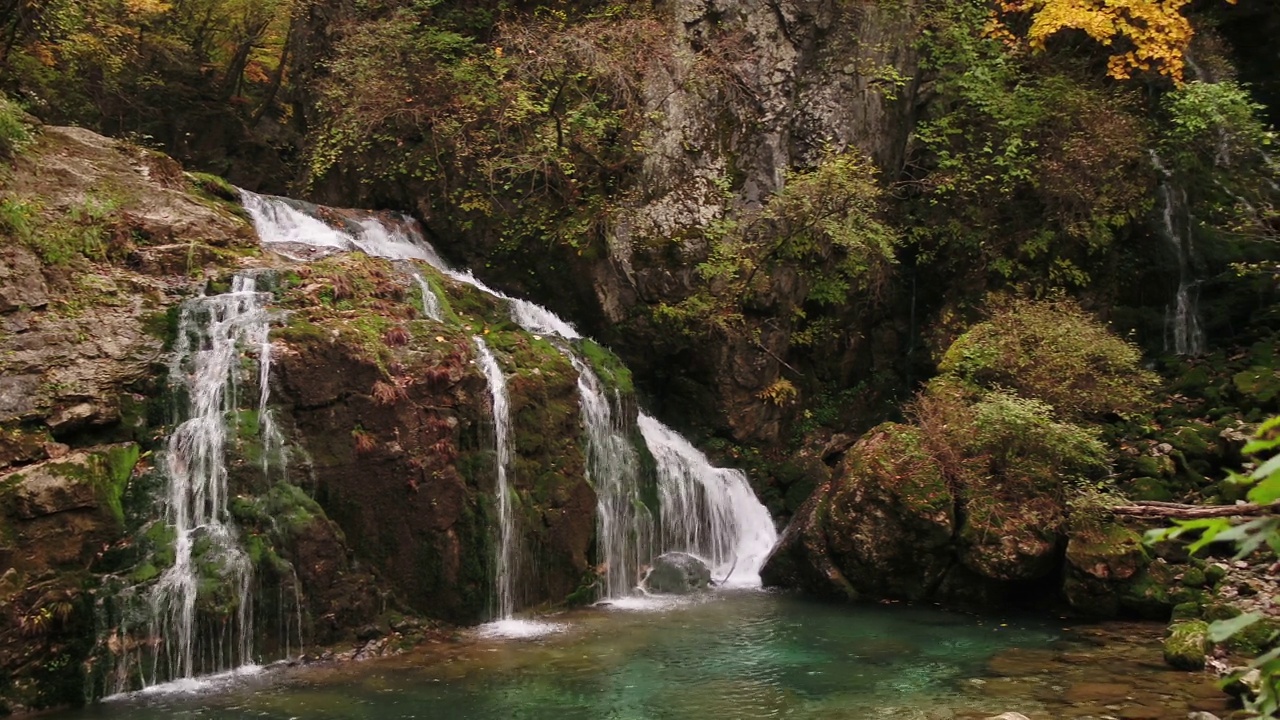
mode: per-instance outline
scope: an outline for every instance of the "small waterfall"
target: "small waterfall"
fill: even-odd
[[[367,217],[344,220],[339,228],[315,218],[322,209],[295,201],[241,191],[265,245],[289,257],[305,259],[353,249],[384,258],[423,260],[446,277],[507,302],[513,320],[528,333],[553,338],[577,371],[582,418],[587,437],[587,472],[597,495],[599,560],[606,566],[604,596],[614,599],[633,592],[641,569],[658,553],[676,549],[703,557],[711,564],[718,580],[733,585],[759,585],[759,569],[777,536],[771,518],[753,494],[742,472],[713,467],[704,455],[671,429],[641,412],[639,419],[641,434],[658,461],[661,533],[641,496],[640,463],[626,431],[628,424],[591,367],[574,350],[569,342],[583,337],[572,325],[540,305],[505,294],[486,285],[470,272],[450,268],[407,217],[392,226]],[[508,485],[507,406],[504,375],[481,337],[474,338],[492,396],[498,447],[498,500],[500,520],[497,578],[498,618],[508,619],[518,607],[519,535],[514,525],[514,490]],[[435,318],[430,286],[419,276],[426,315]],[[503,620],[499,634],[534,634],[538,630],[514,627],[514,621]],[[325,210],[326,217],[342,211]]]
[[[1195,251],[1190,214],[1185,191],[1175,185],[1173,176],[1153,150],[1150,154],[1154,167],[1162,174],[1159,185],[1161,213],[1161,234],[1169,245],[1178,262],[1178,284],[1173,303],[1166,311],[1166,326],[1165,349],[1180,355],[1201,355],[1204,350],[1204,337],[1200,326],[1198,304],[1198,281],[1194,277],[1192,266]]]
[[[597,544],[606,569],[604,594],[608,599],[628,595],[637,585],[641,568],[652,556],[653,517],[640,496],[640,475],[639,458],[621,423],[616,420],[613,405],[601,382],[588,364],[572,353],[567,354],[577,373],[582,417],[588,438],[588,456],[587,473],[597,495]]]
[[[657,463],[661,524],[661,550],[685,552],[703,558],[712,569],[713,578],[724,586],[760,586],[760,568],[778,539],[770,514],[753,493],[745,475],[739,470],[714,467],[705,456],[680,435],[651,416],[640,412],[639,427]]]
[[[229,519],[226,459],[228,416],[236,413],[242,348],[256,348],[258,366],[259,424],[271,442],[280,440],[266,405],[268,394],[267,379],[270,365],[268,294],[258,291],[254,277],[242,274],[235,276],[231,292],[187,301],[182,308],[177,345],[170,368],[170,382],[186,399],[185,419],[169,437],[163,463],[168,483],[164,518],[174,532],[174,561],[153,586],[149,599],[152,612],[151,636],[162,644],[154,653],[148,684],[235,668],[252,662],[253,617],[250,593],[252,566]],[[236,595],[217,599],[221,606],[234,608],[234,615],[214,622],[202,631],[197,624],[197,601],[201,593],[201,573],[211,572]],[[225,587],[216,587],[203,593],[225,591]]]
[[[414,278],[418,285],[421,293],[424,314],[433,321],[442,322],[443,318],[443,308],[440,300],[433,290],[428,282],[419,273],[414,273]]]
[[[495,590],[498,602],[497,619],[510,620],[516,608],[516,586],[520,572],[519,561],[521,555],[518,550],[519,535],[515,525],[513,492],[508,483],[507,472],[510,456],[509,442],[510,426],[509,400],[506,387],[506,378],[497,360],[482,337],[475,335],[474,339],[482,369],[490,391],[495,438],[496,492],[499,520],[499,540],[496,558]]]

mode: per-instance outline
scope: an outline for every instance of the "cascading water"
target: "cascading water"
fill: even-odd
[[[651,416],[641,412],[638,421],[640,430],[657,463],[660,510],[660,545],[664,551],[681,551],[700,557],[708,563],[715,581],[728,586],[760,586],[760,570],[777,540],[777,533],[767,510],[754,495],[745,475],[739,470],[714,467],[705,456],[680,435]]]
[[[435,293],[428,282],[420,274],[415,273],[414,278],[418,285],[422,296],[422,302],[424,314],[433,321],[440,322],[443,320],[443,310],[441,302],[439,298]]]
[[[495,593],[497,597],[497,617],[501,620],[512,619],[516,606],[516,585],[519,575],[518,533],[515,523],[513,499],[507,476],[510,453],[509,445],[510,427],[509,400],[506,387],[506,378],[497,360],[482,337],[476,335],[473,339],[476,346],[481,367],[490,391],[495,440],[495,467],[497,504],[499,519],[499,540],[496,555]]]
[[[652,557],[653,518],[640,496],[640,474],[639,459],[621,423],[616,420],[613,404],[599,379],[588,364],[570,351],[568,356],[577,373],[582,418],[587,432],[588,476],[597,494],[597,543],[606,571],[603,590],[606,598],[618,598],[631,592],[638,582],[641,567]]]
[[[658,461],[661,533],[642,498],[640,464],[617,406],[591,368],[574,350],[570,342],[582,337],[572,325],[540,305],[507,295],[484,284],[471,273],[451,268],[422,236],[413,221],[405,217],[392,226],[373,219],[346,220],[340,229],[314,218],[319,209],[308,204],[241,191],[265,245],[299,260],[352,249],[389,259],[422,259],[446,277],[507,302],[513,320],[527,332],[553,338],[578,372],[582,420],[587,434],[588,474],[597,494],[600,559],[605,567],[604,595],[610,599],[625,596],[636,588],[639,573],[655,554],[676,549],[703,557],[716,571],[716,579],[731,585],[759,585],[759,569],[777,536],[768,512],[753,495],[742,472],[716,468],[686,440],[650,416],[639,415],[641,434]],[[501,524],[496,579],[500,626],[519,608],[519,533],[513,522],[514,489],[509,484],[505,462],[509,453],[502,438],[506,427],[505,377],[482,338],[476,337],[477,351],[493,397],[499,461],[497,496]],[[431,286],[419,277],[426,314],[434,319]]]
[[[177,344],[170,368],[170,381],[187,401],[186,418],[168,439],[163,465],[168,482],[164,516],[174,534],[174,561],[153,586],[149,599],[152,612],[151,636],[162,643],[153,656],[148,684],[240,667],[252,663],[253,618],[251,597],[252,565],[229,518],[226,458],[228,416],[236,412],[243,348],[256,348],[258,361],[259,425],[272,443],[279,440],[266,405],[270,362],[268,293],[258,292],[254,276],[237,274],[230,293],[193,299],[184,304],[180,318]],[[218,597],[218,603],[235,611],[203,631],[197,626],[197,601],[202,593],[201,574],[212,571],[221,585],[211,592],[232,592],[234,597]]]
[[[1152,150],[1151,157],[1154,166],[1160,173],[1161,234],[1169,244],[1178,264],[1178,284],[1173,303],[1166,312],[1166,349],[1180,355],[1198,355],[1204,352],[1204,339],[1199,320],[1198,302],[1198,282],[1193,275],[1194,241],[1185,191],[1175,185],[1172,173],[1167,169],[1158,155]]]

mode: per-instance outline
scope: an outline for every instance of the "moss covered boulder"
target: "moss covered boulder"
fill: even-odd
[[[1114,617],[1121,608],[1122,596],[1142,591],[1137,588],[1149,564],[1150,560],[1141,538],[1136,532],[1117,524],[1094,524],[1073,533],[1067,545],[1066,556],[1066,577],[1064,581],[1064,593],[1072,608],[1086,615],[1098,617]]]
[[[927,598],[953,561],[951,545],[956,528],[955,502],[939,464],[923,449],[920,431],[907,425],[885,424],[871,431],[850,450],[835,479],[826,485],[826,494],[795,518],[796,531],[789,530],[763,570],[766,584],[785,584],[787,575],[798,571],[786,572],[787,557],[802,551],[801,547],[820,545],[841,578],[835,581],[828,572],[808,572],[873,596],[918,599]]]
[[[1204,669],[1207,652],[1211,646],[1208,633],[1208,624],[1201,620],[1188,620],[1177,622],[1170,626],[1163,647],[1164,660],[1174,668],[1191,671]]]

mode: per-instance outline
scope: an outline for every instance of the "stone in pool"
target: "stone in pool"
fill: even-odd
[[[679,552],[668,552],[656,558],[645,580],[645,587],[652,592],[674,594],[687,594],[707,589],[710,583],[711,575],[708,566],[701,560],[694,556]]]

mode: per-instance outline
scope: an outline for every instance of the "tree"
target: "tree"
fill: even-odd
[[[1191,0],[1000,0],[998,9],[1004,18],[1021,15],[1031,20],[1024,37],[1032,49],[1043,50],[1050,38],[1070,30],[1079,31],[1113,51],[1107,67],[1109,75],[1117,79],[1127,79],[1135,72],[1152,72],[1170,77],[1180,85],[1185,64],[1184,57],[1193,35],[1192,26],[1182,12]],[[1011,38],[1012,34],[1001,20],[996,27],[996,31]]]

